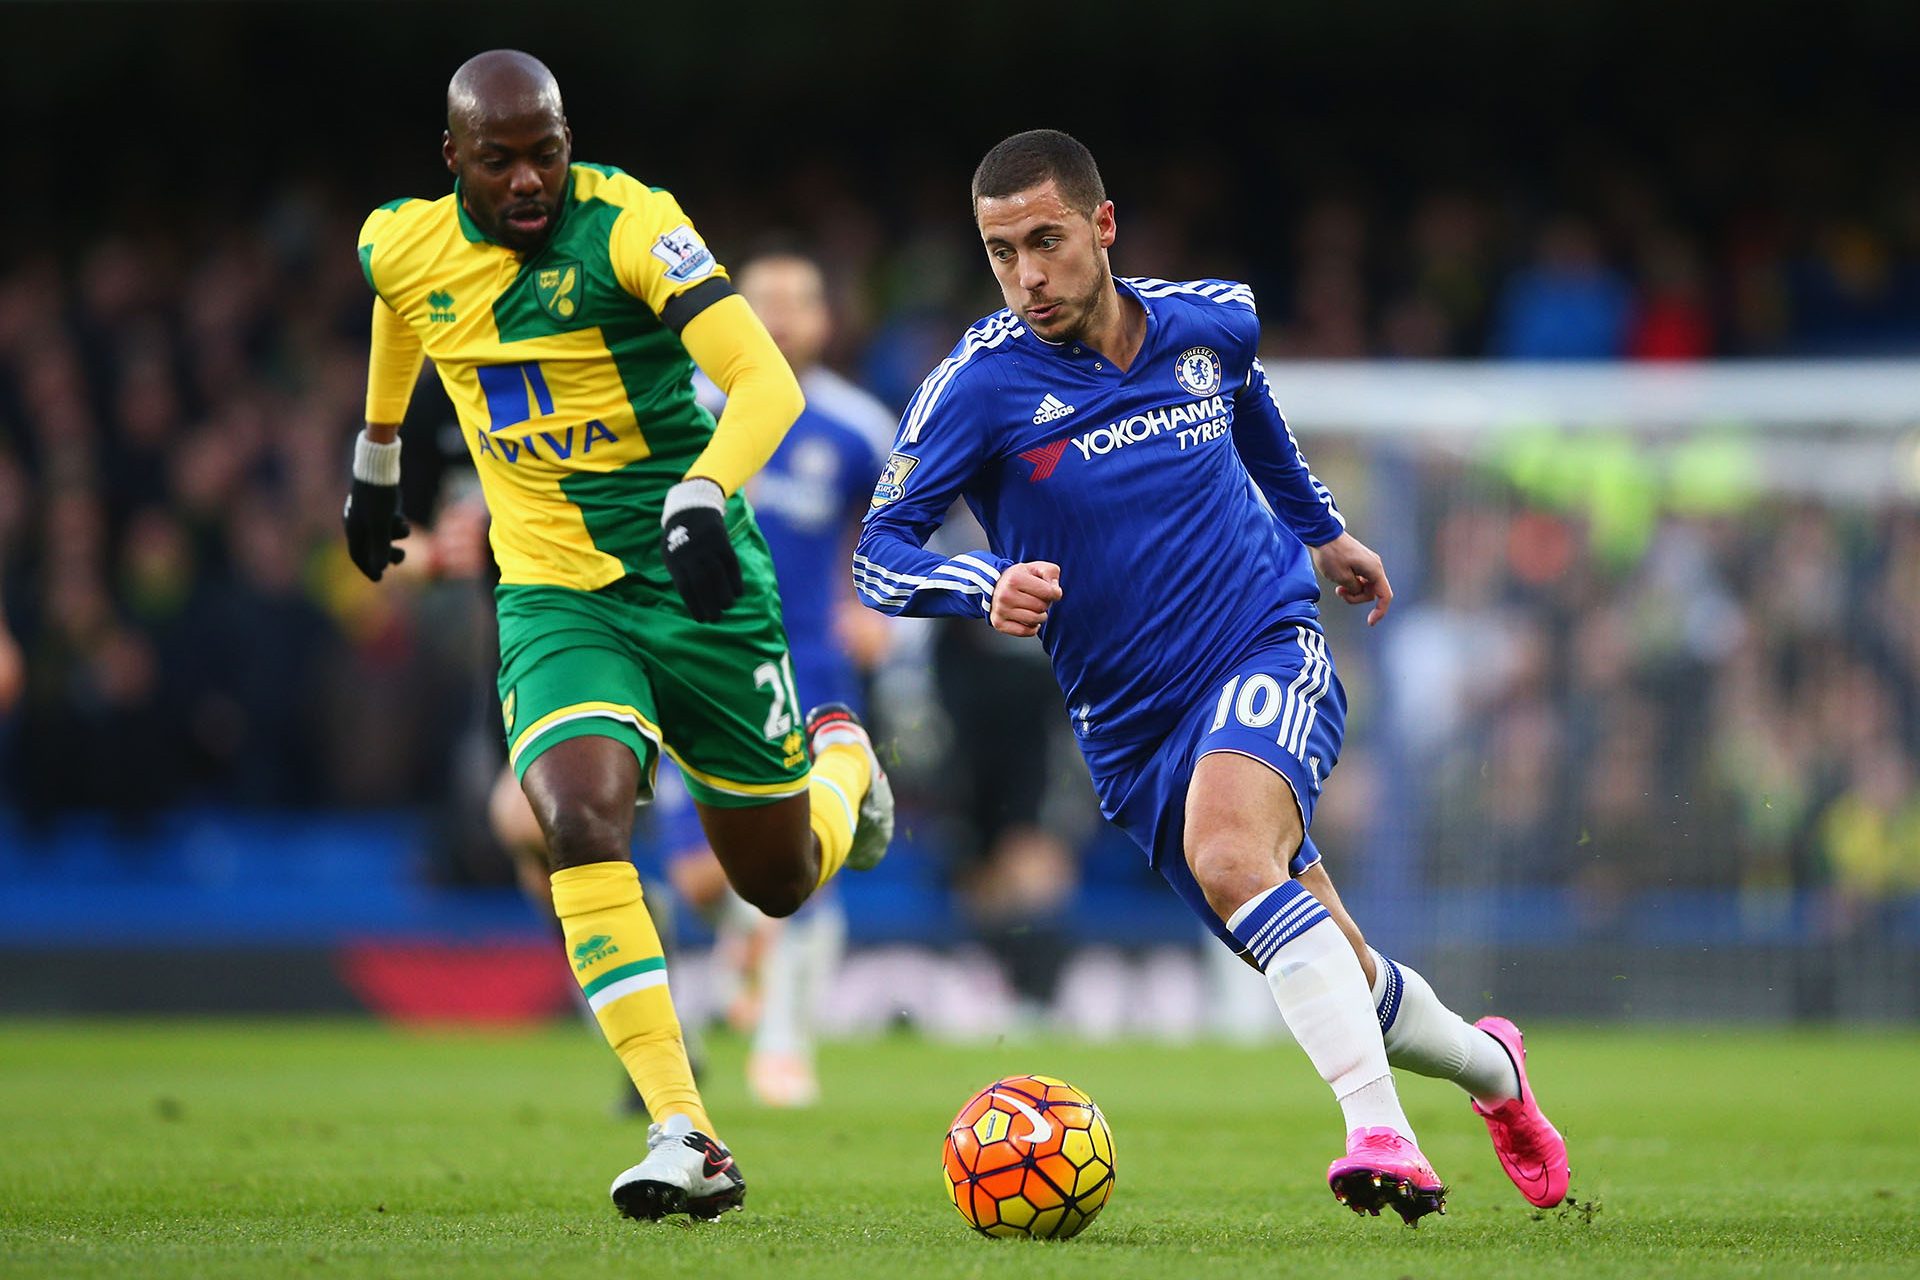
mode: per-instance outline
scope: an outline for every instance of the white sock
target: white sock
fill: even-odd
[[[1227,923],[1230,931],[1259,939],[1249,950],[1266,957],[1263,971],[1287,1027],[1340,1101],[1347,1130],[1387,1126],[1412,1141],[1415,1137],[1398,1100],[1363,970],[1340,928],[1294,881],[1288,881],[1256,896],[1241,907]],[[1283,930],[1288,937],[1275,949],[1270,949],[1264,939]],[[1262,919],[1285,922],[1266,932]]]
[[[831,895],[816,895],[795,915],[787,919],[774,944],[762,956],[759,973],[762,996],[761,1018],[753,1039],[753,1052],[799,1056],[811,1061],[814,1048],[814,1030],[821,1005],[839,967],[844,950],[845,920],[843,911]]]
[[[790,918],[779,922],[777,934],[761,956],[758,968],[758,979],[761,996],[760,1016],[751,1043],[755,1053],[792,1054],[799,1053],[804,1032],[800,1008],[801,976],[798,971],[803,949],[800,936],[805,931],[805,921]]]
[[[1377,969],[1372,994],[1389,1063],[1425,1076],[1455,1081],[1485,1106],[1492,1107],[1519,1095],[1516,1071],[1504,1047],[1490,1035],[1470,1025],[1441,1002],[1428,983],[1417,971],[1370,948]]]
[[[1390,1073],[1362,1086],[1339,1100],[1348,1132],[1383,1126],[1394,1130],[1411,1141],[1415,1141],[1415,1136],[1400,1104],[1395,1086]]]

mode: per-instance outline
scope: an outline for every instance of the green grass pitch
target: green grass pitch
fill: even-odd
[[[1920,1263],[1920,1037],[1910,1033],[1795,1033],[1771,1030],[1530,1028],[1535,1079],[1572,1144],[1575,1206],[1542,1214],[1521,1201],[1499,1171],[1479,1123],[1450,1085],[1407,1079],[1402,1090],[1426,1151],[1451,1186],[1449,1213],[1411,1231],[1394,1218],[1359,1219],[1333,1203],[1322,1177],[1340,1139],[1337,1110],[1297,1049],[1048,1042],[952,1047],[903,1038],[829,1046],[822,1062],[828,1101],[810,1113],[756,1111],[744,1099],[737,1042],[715,1046],[708,1097],[750,1183],[746,1211],[709,1224],[624,1222],[610,1209],[605,1186],[642,1151],[643,1129],[612,1116],[613,1059],[576,1026],[505,1035],[401,1032],[368,1023],[0,1023],[0,1276],[614,1276],[878,1280],[882,1277],[1378,1276],[1385,1277],[1916,1276]],[[1054,1073],[1090,1091],[1107,1112],[1117,1140],[1117,1188],[1102,1218],[1070,1243],[992,1242],[972,1235],[944,1199],[937,1160],[946,1124],[966,1096],[999,1075]]]

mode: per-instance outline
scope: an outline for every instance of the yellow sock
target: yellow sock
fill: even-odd
[[[851,845],[859,807],[872,780],[866,751],[853,744],[835,744],[823,748],[813,760],[809,786],[811,826],[820,850],[820,873],[818,884],[823,886],[845,863]]]
[[[620,1058],[656,1122],[683,1113],[698,1131],[717,1138],[694,1082],[677,1017],[672,1006],[661,942],[644,904],[635,866],[625,861],[596,863],[560,870],[550,877],[555,911],[563,927],[569,961],[608,1042]]]

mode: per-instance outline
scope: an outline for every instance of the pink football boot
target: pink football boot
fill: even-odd
[[[1502,1167],[1525,1198],[1534,1205],[1545,1209],[1560,1204],[1567,1194],[1570,1174],[1566,1142],[1540,1109],[1527,1078],[1523,1035],[1510,1020],[1495,1015],[1479,1019],[1474,1025],[1499,1041],[1513,1062],[1520,1087],[1520,1096],[1489,1110],[1473,1100],[1472,1109],[1484,1119]]]
[[[1416,1226],[1419,1218],[1430,1212],[1444,1212],[1445,1187],[1414,1143],[1387,1126],[1353,1130],[1348,1136],[1347,1155],[1329,1166],[1328,1182],[1337,1200],[1357,1212],[1378,1216],[1382,1207],[1393,1207],[1409,1226]]]

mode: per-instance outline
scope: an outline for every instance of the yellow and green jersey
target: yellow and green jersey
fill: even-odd
[[[714,418],[696,402],[691,382],[694,365],[678,335],[691,318],[733,292],[726,276],[673,197],[608,166],[573,164],[547,245],[527,258],[486,238],[464,211],[457,191],[437,200],[399,200],[373,211],[359,234],[362,271],[378,297],[368,420],[395,422],[393,366],[406,363],[399,386],[410,387],[420,355],[400,349],[415,341],[433,363],[456,410],[492,515],[492,543],[504,582],[597,589],[634,572],[663,577],[658,550],[660,509],[667,488],[682,477],[713,435]]]

